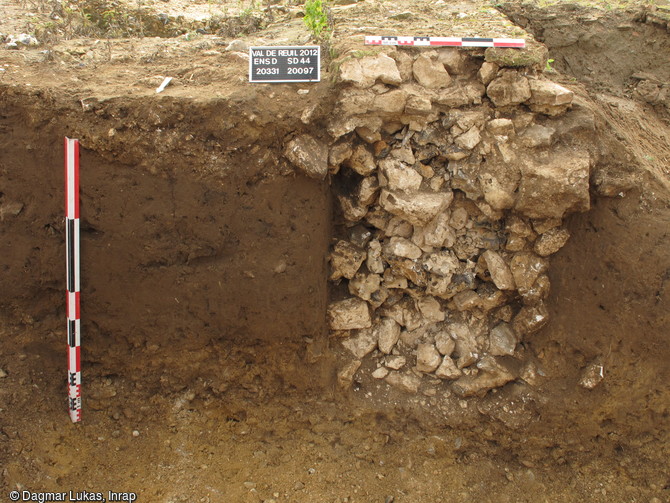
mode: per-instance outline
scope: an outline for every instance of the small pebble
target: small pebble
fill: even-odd
[[[7,377],[8,374],[2,369],[0,369],[0,378],[4,378]]]
[[[140,433],[138,430],[133,430],[132,432],[132,436],[135,437],[139,437]]]

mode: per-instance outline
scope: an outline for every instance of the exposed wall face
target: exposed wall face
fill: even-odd
[[[463,397],[479,394],[520,377],[532,382],[538,371],[523,344],[549,321],[545,303],[549,290],[549,257],[564,245],[570,236],[562,221],[567,214],[589,210],[589,174],[593,159],[579,134],[593,129],[593,114],[575,102],[572,91],[544,79],[530,68],[500,68],[495,52],[476,52],[449,48],[423,51],[393,50],[363,57],[344,57],[339,70],[343,87],[328,131],[336,140],[329,150],[329,169],[333,177],[338,210],[337,237],[330,254],[333,297],[327,313],[332,336],[350,353],[339,375],[343,387],[367,376],[385,380],[391,385],[413,393],[441,389]]]

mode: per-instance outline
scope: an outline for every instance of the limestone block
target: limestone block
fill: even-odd
[[[433,296],[425,296],[427,297],[422,297],[417,300],[417,308],[426,320],[433,322],[440,322],[445,320],[445,314],[439,302]]]
[[[395,60],[385,54],[381,53],[374,56],[368,56],[360,59],[354,58],[348,59],[342,62],[339,69],[340,82],[351,83],[360,88],[368,88],[374,85],[377,79],[386,84],[397,85],[403,82]]]
[[[450,356],[453,352],[455,348],[455,341],[451,337],[446,331],[442,331],[437,333],[435,337],[435,345],[437,349],[442,355],[446,356]]]
[[[358,359],[362,359],[374,350],[377,346],[377,340],[371,327],[366,329],[356,330],[352,336],[342,341],[342,345],[347,349]]]
[[[309,177],[317,179],[324,179],[328,172],[328,147],[323,143],[308,135],[304,134],[295,138],[288,143],[284,153],[287,159],[295,166]]]
[[[488,131],[495,135],[501,135],[510,136],[514,134],[515,130],[513,121],[509,119],[500,118],[498,119],[494,119],[489,121],[486,126]]]
[[[528,335],[537,332],[547,324],[549,319],[549,314],[544,304],[541,302],[532,306],[523,306],[512,322],[515,332],[520,335]]]
[[[441,379],[450,380],[457,379],[462,376],[462,371],[458,368],[450,356],[445,356],[442,361],[439,367],[435,370],[435,375]]]
[[[356,373],[360,367],[362,362],[359,360],[353,360],[347,364],[341,369],[339,370],[337,375],[338,379],[338,384],[341,389],[346,389],[350,388],[353,382]]]
[[[380,204],[386,211],[400,217],[413,224],[423,226],[448,207],[453,199],[453,195],[452,191],[439,193],[418,193],[409,195],[382,189],[380,196]]]
[[[443,48],[438,51],[437,58],[438,62],[442,64],[450,75],[460,75],[467,71],[468,56],[461,50],[457,48]]]
[[[401,89],[395,89],[374,97],[372,105],[371,111],[389,114],[400,114],[404,111],[409,93]]]
[[[396,159],[391,158],[387,158],[379,162],[379,166],[382,173],[387,178],[387,185],[390,190],[399,191],[410,193],[416,192],[420,188],[423,178],[417,171]]]
[[[487,94],[496,107],[503,107],[511,105],[516,105],[527,101],[531,96],[530,86],[527,78],[521,75],[517,71],[511,70],[505,70],[487,86]]]
[[[395,370],[399,370],[405,366],[407,362],[406,357],[399,355],[389,355],[384,358],[384,362],[385,366],[391,369]]]
[[[514,278],[515,283],[519,291],[522,295],[531,288],[540,275],[547,271],[548,267],[548,263],[543,259],[531,252],[523,251],[515,254],[510,261],[510,269]]]
[[[391,237],[389,241],[383,246],[384,254],[388,257],[402,257],[412,259],[417,259],[423,254],[420,248],[407,239],[399,237]]]
[[[385,381],[392,386],[403,391],[413,394],[417,394],[421,382],[420,378],[412,373],[408,373],[390,372],[386,378]]]
[[[357,173],[363,176],[369,176],[375,171],[377,167],[372,153],[363,145],[359,145],[355,147],[352,155],[347,162],[348,166]]]
[[[416,81],[422,86],[429,89],[439,89],[447,86],[451,83],[451,78],[444,65],[435,59],[431,58],[429,54],[422,54],[414,61],[413,68],[413,74]]]
[[[370,301],[372,294],[379,290],[383,278],[378,274],[370,274],[358,273],[349,281],[348,288],[350,293],[366,301]]]
[[[330,255],[331,271],[330,279],[334,281],[343,277],[349,279],[355,275],[366,257],[366,252],[358,246],[343,240],[339,240],[335,245]]]
[[[473,126],[466,132],[462,134],[455,139],[455,144],[460,148],[464,150],[471,150],[475,148],[481,141],[481,137],[479,131],[477,127]]]
[[[494,63],[488,62],[484,62],[480,68],[478,75],[479,80],[482,84],[487,85],[495,78],[499,69],[498,65]]]
[[[442,362],[442,357],[433,344],[418,344],[416,355],[417,357],[417,362],[416,367],[418,371],[426,373],[434,372]]]
[[[571,235],[568,230],[564,228],[553,228],[541,235],[536,241],[534,247],[535,252],[542,257],[545,257],[557,252],[559,250],[565,245]]]
[[[381,257],[382,249],[381,243],[376,239],[372,239],[368,245],[368,248],[366,261],[366,265],[369,271],[373,273],[380,274],[384,273],[384,264]]]
[[[350,142],[344,142],[333,145],[330,149],[329,156],[329,161],[330,165],[338,166],[350,158],[353,153],[353,149]]]
[[[463,323],[454,323],[447,326],[447,331],[455,341],[456,346],[455,353],[457,357],[457,367],[460,369],[471,365],[476,362],[479,355],[476,339],[469,326]]]
[[[499,387],[515,379],[516,375],[510,368],[491,356],[485,356],[477,366],[484,371],[474,376],[464,376],[460,378],[453,384],[452,389],[458,396],[465,397],[476,395],[480,395],[491,389]]]
[[[390,354],[398,341],[400,336],[401,328],[399,324],[393,319],[384,317],[377,323],[375,325],[373,330],[377,339],[378,346],[380,351],[385,354]]]
[[[524,304],[527,305],[536,305],[547,299],[550,289],[550,280],[546,274],[541,274],[536,280],[531,287],[520,293]]]
[[[432,103],[430,99],[423,96],[412,95],[408,97],[405,107],[404,113],[408,115],[416,115],[414,114],[422,115],[429,114],[432,110]]]
[[[492,250],[486,250],[481,256],[481,258],[486,264],[487,269],[494,284],[501,290],[512,290],[516,289],[516,286],[512,272],[500,254]]]
[[[547,147],[551,145],[556,131],[554,128],[542,126],[543,125],[534,124],[527,128],[519,138],[522,145],[530,148],[543,147]]]
[[[544,80],[531,79],[529,83],[530,87],[531,95],[529,102],[531,110],[553,116],[564,112],[572,103],[574,97],[574,93],[568,89],[553,82]]]
[[[430,273],[445,277],[455,274],[460,269],[460,263],[457,257],[451,251],[443,250],[444,251],[435,252],[428,255],[423,262],[423,268]]]
[[[496,356],[513,355],[518,341],[517,337],[510,324],[503,322],[492,329],[489,335],[489,354]]]
[[[450,226],[450,215],[446,212],[441,212],[426,225],[422,232],[423,243],[428,247],[434,247],[438,248],[443,247],[451,247],[456,237],[453,230]]]
[[[345,219],[350,222],[357,222],[367,215],[367,207],[357,204],[357,202],[350,197],[342,195],[338,195],[337,198],[340,208]]]
[[[373,378],[378,379],[383,379],[388,375],[390,371],[386,368],[384,367],[380,367],[371,373],[373,374],[371,374]]]
[[[518,212],[530,218],[561,218],[568,213],[587,211],[590,207],[589,184],[589,172],[590,162],[588,152],[569,149],[557,149],[546,155],[540,155],[526,160],[521,167],[522,175],[515,207]]]
[[[363,300],[356,298],[351,298],[333,302],[328,307],[327,313],[329,325],[332,330],[347,330],[369,328],[372,324],[368,304]]]

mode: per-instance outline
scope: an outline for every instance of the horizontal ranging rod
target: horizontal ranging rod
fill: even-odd
[[[79,253],[80,229],[79,206],[79,140],[65,138],[65,192],[66,280],[67,284],[66,293],[68,361],[68,404],[69,414],[72,422],[81,422],[81,366],[80,347],[81,343],[80,332],[80,258]]]
[[[525,39],[493,38],[463,37],[420,37],[398,36],[365,36],[365,45],[382,45],[405,46],[439,46],[462,47],[490,47],[513,48],[525,48]]]

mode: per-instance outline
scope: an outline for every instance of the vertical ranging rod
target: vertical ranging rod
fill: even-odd
[[[79,178],[79,140],[71,139],[65,137],[65,201],[66,275],[67,284],[66,293],[68,360],[68,404],[69,414],[72,422],[79,422],[81,418],[81,392],[80,327],[80,251]]]

